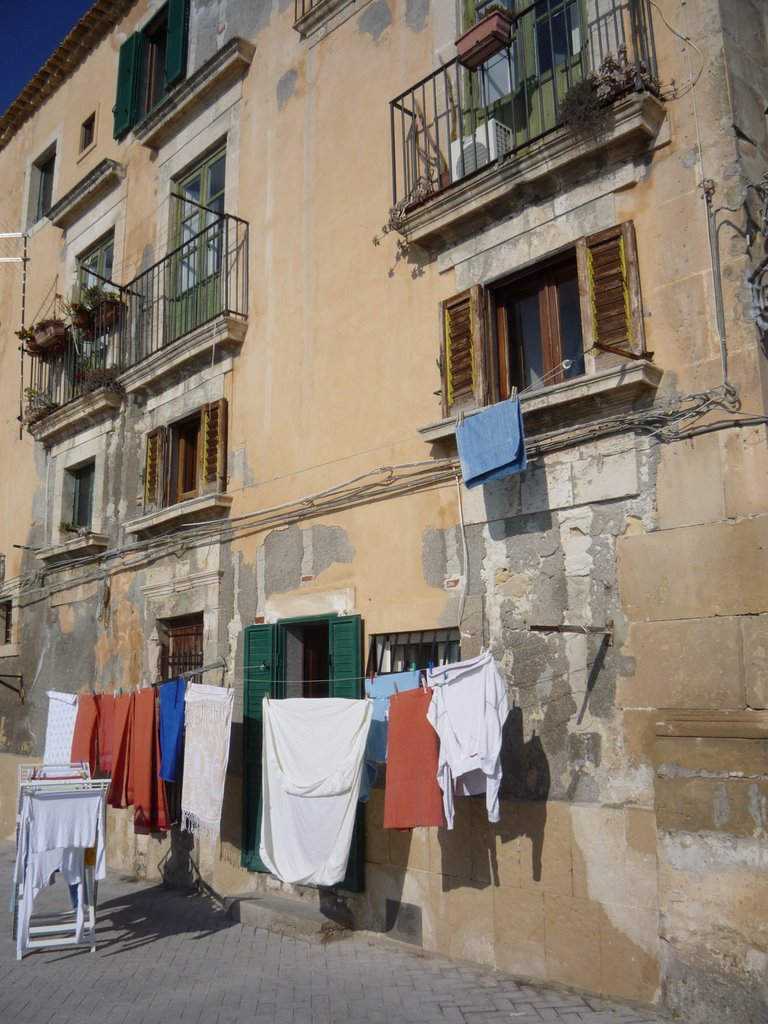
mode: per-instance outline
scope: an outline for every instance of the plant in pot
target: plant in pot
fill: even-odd
[[[456,40],[458,60],[461,65],[470,70],[475,70],[491,57],[509,45],[515,15],[501,4],[492,4],[483,8],[475,23]]]
[[[53,400],[50,392],[45,389],[30,386],[24,389],[24,393],[27,403],[24,413],[24,421],[28,426],[39,421],[59,407]]]
[[[34,327],[34,340],[39,349],[43,350],[52,349],[63,350],[69,338],[68,328],[63,319],[56,317],[40,320]]]
[[[94,333],[102,333],[113,326],[117,322],[124,307],[119,294],[114,291],[104,289],[101,285],[92,285],[83,289],[81,296],[81,304],[90,310]]]
[[[69,316],[72,327],[78,331],[83,338],[88,339],[93,335],[93,316],[90,307],[82,301],[71,301],[66,304],[66,310]]]
[[[85,528],[80,526],[75,523],[68,521],[61,521],[58,526],[60,537],[64,540],[74,539],[73,537],[85,532]]]
[[[31,355],[36,356],[40,355],[42,351],[37,344],[35,340],[35,332],[34,327],[25,328],[23,326],[15,332],[16,336],[20,339],[26,351]]]
[[[124,389],[118,380],[119,372],[118,367],[95,366],[90,360],[84,360],[76,373],[76,377],[80,385],[83,394],[89,394],[102,388],[112,391],[120,395],[124,394]]]

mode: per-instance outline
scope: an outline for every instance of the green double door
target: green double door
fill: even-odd
[[[479,96],[487,117],[497,119],[513,130],[513,147],[517,148],[555,128],[558,121],[560,103],[569,88],[584,77],[588,70],[583,0],[538,0],[524,11],[513,30],[513,40],[509,52],[505,51],[488,61],[480,73]]]
[[[224,210],[226,153],[222,150],[210,155],[176,183],[176,191],[179,196],[175,224],[175,247],[169,267],[171,278],[166,293],[169,297],[168,337],[171,341],[203,324],[221,311],[224,293],[222,283],[225,242],[225,227]]]
[[[259,855],[262,811],[262,754],[263,734],[262,703],[265,696],[275,699],[290,697],[338,697],[356,699],[362,697],[362,624],[360,616],[318,616],[304,619],[286,620],[276,624],[248,626],[245,631],[243,734],[243,832],[241,862],[244,867],[256,871],[268,871]],[[337,888],[359,893],[363,888],[363,847],[362,808],[358,807],[347,874]]]

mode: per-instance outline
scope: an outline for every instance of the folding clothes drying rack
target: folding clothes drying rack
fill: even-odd
[[[97,897],[97,886],[94,863],[88,864],[86,855],[84,890],[84,926],[81,940],[77,936],[77,914],[75,908],[57,912],[31,913],[27,949],[44,948],[72,945],[89,945],[91,954],[96,950],[95,912]],[[71,792],[100,790],[105,801],[111,779],[95,780],[91,778],[90,769],[86,761],[63,765],[18,765],[16,834],[17,857],[24,796],[33,792]],[[19,904],[24,894],[24,881],[12,886],[10,910],[13,914],[13,938],[17,937]],[[17,951],[17,959],[22,959],[24,951]]]

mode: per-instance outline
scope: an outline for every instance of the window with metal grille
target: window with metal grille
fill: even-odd
[[[459,629],[455,628],[408,631],[381,634],[375,634],[370,637],[368,660],[366,672],[385,673],[404,671],[410,669],[415,665],[416,669],[427,670],[431,664],[435,666],[458,662],[461,658]]]
[[[162,620],[158,625],[161,641],[161,656],[160,663],[162,680],[172,679],[203,666],[203,612],[191,615]]]

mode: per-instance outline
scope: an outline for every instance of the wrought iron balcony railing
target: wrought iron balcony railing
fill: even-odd
[[[40,353],[31,359],[32,367],[27,393],[28,421],[100,388],[121,391],[120,374],[169,346],[183,346],[190,333],[225,315],[245,320],[248,308],[248,223],[233,216],[223,214],[126,285],[101,280],[107,299],[77,326],[73,325],[63,349]]]
[[[626,92],[658,89],[655,53],[648,0],[538,0],[513,13],[509,44],[472,71],[453,59],[397,97],[390,103],[393,204],[399,215],[497,160],[519,151],[562,126],[564,103],[588,99],[592,93],[603,107]]]

